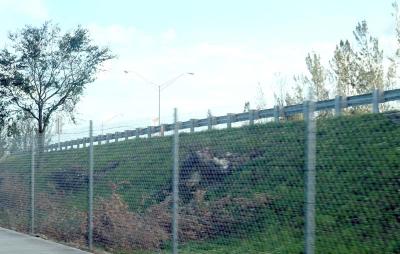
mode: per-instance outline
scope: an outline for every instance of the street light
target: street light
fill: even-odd
[[[160,85],[146,78],[138,72],[130,70],[124,70],[124,74],[133,73],[143,80],[147,83],[157,87],[158,89],[158,124],[161,125],[161,91],[164,90],[171,85],[177,80],[182,77],[186,75],[194,75],[194,73],[192,72],[186,72],[182,73],[171,79],[165,82]]]
[[[101,133],[103,136],[104,124],[105,123],[109,122],[117,117],[123,116],[123,114],[117,114],[113,116],[108,118],[109,119],[102,120],[101,125]]]

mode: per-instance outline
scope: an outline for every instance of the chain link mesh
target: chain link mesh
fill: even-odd
[[[18,151],[14,150],[12,155],[4,155],[0,160],[0,226],[6,228],[26,233],[30,232],[30,214],[31,206],[30,202],[31,184],[31,151]]]
[[[279,123],[262,121],[251,125],[191,133],[183,132],[179,133],[178,236],[180,253],[304,253],[305,200],[306,124],[302,117]],[[316,126],[316,156],[315,253],[400,253],[400,112],[352,114],[348,112],[339,117],[318,115]],[[93,246],[96,252],[104,250],[114,253],[172,253],[173,235],[173,135],[166,136],[131,138],[99,142],[94,140]],[[33,158],[30,145],[7,152],[0,160],[0,226],[27,233],[32,232],[46,238],[87,249],[89,232],[88,221],[89,141],[85,144],[58,151],[40,151],[36,143]],[[32,178],[35,185],[32,193]]]

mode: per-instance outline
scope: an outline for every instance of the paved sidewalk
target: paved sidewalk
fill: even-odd
[[[0,227],[0,254],[88,254],[89,252],[82,251],[71,247],[66,246],[46,240],[40,238],[34,237],[9,230]]]

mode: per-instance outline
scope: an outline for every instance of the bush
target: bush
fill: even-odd
[[[0,176],[0,219],[0,225],[4,227],[23,232],[27,232],[29,228],[29,220],[30,202],[29,193],[30,193],[28,184],[19,176],[2,173]]]
[[[163,242],[168,239],[169,235],[165,230],[152,220],[148,220],[138,214],[129,211],[127,204],[122,199],[119,195],[114,192],[113,193],[110,198],[100,198],[97,202],[97,206],[94,212],[94,241],[104,246],[109,249],[123,250],[127,251],[141,249],[158,249],[162,246]]]
[[[195,198],[189,203],[181,205],[179,212],[179,239],[183,242],[194,240],[201,240],[238,233],[244,230],[248,230],[254,227],[254,223],[260,222],[263,218],[263,213],[261,210],[270,203],[271,199],[264,194],[255,195],[250,198],[240,198],[226,197],[213,201],[205,201],[205,195],[206,191],[197,191],[194,196]],[[146,212],[146,217],[148,221],[153,221],[164,228],[167,232],[172,232],[172,213],[171,215],[172,200],[169,195],[168,198],[159,204],[151,206]]]
[[[78,209],[75,207],[68,207],[62,206],[60,200],[55,200],[54,195],[50,196],[49,194],[42,193],[38,193],[36,199],[37,204],[36,208],[38,220],[36,231],[50,238],[80,246],[86,246],[87,226],[87,213]]]

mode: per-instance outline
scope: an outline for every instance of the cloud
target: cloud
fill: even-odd
[[[153,38],[143,32],[132,26],[127,26],[112,24],[113,25],[102,26],[95,24],[89,24],[88,28],[93,39],[99,43],[103,44],[105,43],[117,47],[123,46],[126,47],[132,47],[136,45],[148,45],[153,43]]]
[[[164,43],[168,43],[174,41],[176,38],[176,33],[175,29],[171,28],[167,30],[161,34],[161,38]]]
[[[83,100],[80,108],[84,114],[101,119],[98,112],[105,112],[110,109],[113,113],[123,109],[129,109],[124,116],[131,119],[149,119],[147,123],[151,125],[151,119],[157,115],[158,109],[158,98],[157,89],[144,81],[134,74],[124,74],[123,70],[133,70],[155,83],[160,84],[184,72],[194,72],[195,76],[183,76],[162,92],[162,119],[168,119],[174,107],[178,107],[181,115],[193,117],[204,117],[209,108],[217,115],[242,111],[244,102],[250,101],[252,106],[256,106],[258,83],[262,86],[268,106],[272,106],[274,102],[273,95],[276,88],[276,82],[275,73],[281,73],[291,79],[292,75],[306,72],[305,59],[307,53],[313,51],[320,53],[322,58],[328,61],[335,45],[334,43],[320,42],[315,42],[311,44],[285,43],[265,45],[245,42],[228,42],[220,43],[201,41],[179,46],[170,43],[167,47],[162,40],[154,40],[152,44],[146,44],[139,48],[134,47],[138,29],[109,29],[99,30],[97,34],[123,32],[130,36],[114,39],[119,43],[124,43],[126,47],[119,47],[113,44],[112,49],[122,50],[119,58],[109,62],[107,67],[109,71],[102,74],[96,85],[88,89],[87,100]],[[103,100],[109,102],[104,105]]]
[[[37,19],[47,19],[49,16],[47,8],[44,0],[22,0],[18,1],[12,0],[0,0],[0,14],[2,12],[1,11],[8,12],[14,12],[20,14],[26,15],[32,18]]]

